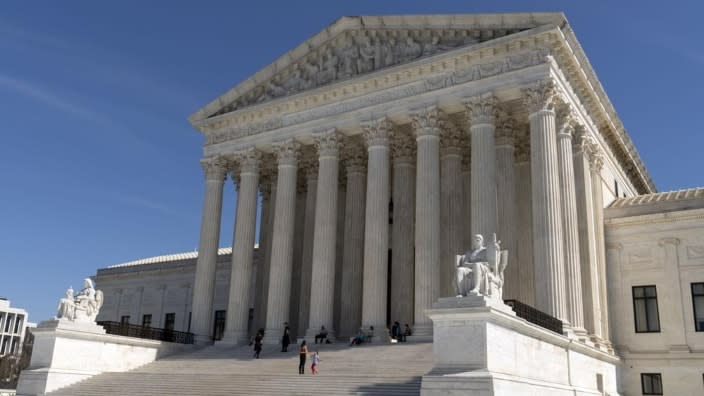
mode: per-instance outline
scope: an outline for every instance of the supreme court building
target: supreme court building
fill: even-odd
[[[202,161],[205,188],[198,254],[160,262],[179,261],[186,272],[177,282],[178,321],[204,344],[213,341],[215,312],[221,312],[217,343],[245,343],[257,328],[266,328],[265,341],[278,342],[287,322],[296,337],[312,337],[323,325],[337,336],[348,336],[373,325],[380,335],[395,321],[410,324],[419,338],[432,336],[432,324],[425,313],[439,297],[454,296],[455,255],[466,252],[473,234],[482,234],[487,241],[495,233],[510,256],[503,289],[503,299],[518,300],[563,321],[566,335],[608,354],[617,354],[636,363],[681,358],[693,367],[687,375],[699,375],[704,335],[704,300],[696,300],[698,283],[704,280],[704,190],[693,190],[665,195],[656,193],[655,186],[563,13],[371,16],[341,18],[190,116],[189,121],[205,138]],[[676,286],[679,294],[664,300],[680,313],[676,325],[663,325],[663,340],[651,335],[638,339],[640,315],[646,315],[645,329],[652,325],[652,306],[642,313],[634,297],[650,295],[651,284],[664,297]],[[140,262],[98,270],[98,286],[118,289],[118,275],[155,263]],[[236,218],[226,225],[220,222],[224,188],[237,188]],[[127,307],[107,292],[103,319],[119,318]],[[231,251],[218,251],[220,227],[235,227]],[[161,315],[165,312],[166,291],[161,290]],[[672,315],[668,306],[660,309],[660,316]]]

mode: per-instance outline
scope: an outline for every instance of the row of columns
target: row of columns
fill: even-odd
[[[543,82],[523,91],[530,127],[530,155],[516,158],[515,120],[499,111],[494,95],[477,96],[465,101],[469,123],[470,156],[462,155],[462,135],[434,105],[411,113],[414,144],[393,134],[389,120],[381,118],[362,124],[366,154],[356,146],[343,151],[346,177],[344,224],[338,224],[340,138],[334,129],[313,135],[318,154],[316,166],[308,167],[304,233],[301,251],[300,290],[291,287],[300,145],[294,139],[273,144],[278,168],[271,198],[263,194],[262,220],[265,245],[263,276],[257,276],[258,299],[254,317],[266,317],[267,338],[278,340],[291,313],[298,312],[297,324],[310,338],[322,325],[333,331],[336,272],[341,276],[339,297],[341,331],[350,334],[359,326],[386,329],[388,254],[391,241],[393,276],[403,278],[391,284],[392,318],[414,323],[416,335],[430,334],[433,326],[424,313],[439,296],[451,294],[452,256],[466,247],[467,223],[472,233],[481,233],[487,241],[496,232],[516,258],[505,274],[505,297],[518,298],[564,321],[575,333],[606,334],[604,294],[596,291],[582,300],[583,289],[598,290],[605,281],[599,245],[599,210],[600,178],[594,175],[594,145],[588,145],[590,154],[573,148],[574,123],[567,111],[556,120],[556,91],[553,82]],[[232,263],[233,269],[225,339],[236,343],[247,337],[249,282],[252,265],[260,155],[253,149],[238,154],[239,194]],[[193,328],[198,336],[207,336],[214,278],[214,256],[216,250],[225,166],[219,160],[205,161],[206,191],[200,247],[194,292]],[[338,233],[344,237],[341,271],[336,271]],[[393,195],[393,234],[389,242],[389,203]],[[292,293],[298,294],[299,309],[289,309]],[[471,167],[462,166],[463,158],[470,157]],[[528,230],[528,235],[517,235],[517,229]],[[583,234],[579,227],[592,228]]]

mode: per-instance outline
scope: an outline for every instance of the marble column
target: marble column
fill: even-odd
[[[527,133],[521,135],[518,139],[515,162],[516,193],[517,199],[517,222],[518,236],[516,246],[516,254],[509,257],[510,265],[515,264],[518,268],[518,275],[519,283],[518,300],[531,306],[535,306],[535,280],[533,260],[532,213],[532,198],[529,137]]]
[[[473,98],[466,102],[469,117],[471,149],[471,229],[471,234],[482,234],[486,243],[491,240],[493,234],[497,232],[497,212],[495,139],[494,135],[495,129],[496,98],[490,95]],[[503,237],[497,234],[498,239]]]
[[[220,225],[222,206],[223,186],[226,173],[226,162],[220,158],[215,158],[201,161],[205,174],[205,197],[202,215],[199,246],[194,286],[194,293],[192,307],[192,331],[195,335],[196,343],[208,343],[212,340],[213,308],[213,301],[214,297],[217,254],[219,242]]]
[[[231,270],[229,294],[225,331],[221,342],[231,344],[247,343],[248,339],[249,302],[256,227],[257,196],[259,180],[259,165],[261,154],[253,148],[239,154],[236,158],[239,165],[239,177],[236,214],[231,261]]]
[[[289,314],[289,319],[290,333],[294,337],[303,331],[298,324],[300,308],[302,258],[304,235],[306,196],[306,182],[299,168],[297,183],[296,213],[295,226],[295,235],[294,239],[292,272],[291,285],[291,292]]]
[[[466,251],[471,245],[471,239],[472,233],[470,229],[472,224],[471,217],[471,210],[472,206],[471,195],[471,161],[470,148],[465,144],[463,144],[465,152],[462,158],[462,172],[463,194],[463,214],[462,218],[463,230],[463,250]],[[468,142],[468,137],[465,141]]]
[[[274,215],[274,221],[267,308],[266,334],[265,341],[271,343],[278,343],[283,333],[284,322],[288,319],[292,259],[293,247],[296,193],[296,186],[299,144],[291,139],[275,145],[278,168],[277,193]]]
[[[604,157],[597,145],[593,145],[590,160],[590,169],[594,209],[594,213],[596,244],[596,250],[598,281],[598,294],[600,308],[601,334],[603,341],[606,341],[608,348],[609,332],[607,291],[606,288],[606,270],[605,247],[603,204],[603,196],[601,172],[604,164]]]
[[[562,218],[564,241],[564,257],[566,281],[566,304],[567,316],[574,332],[578,334],[585,334],[583,309],[578,227],[574,164],[572,153],[572,136],[574,132],[574,120],[569,107],[565,106],[559,109],[557,119],[558,133],[557,137],[558,159],[558,164],[562,202]]]
[[[530,129],[531,159],[534,259],[536,283],[536,308],[568,323],[565,307],[565,286],[563,240],[560,187],[557,156],[554,102],[556,91],[553,81],[536,83],[533,87],[524,90],[524,101],[529,113]]]
[[[300,279],[300,291],[298,315],[298,336],[303,337],[308,327],[310,307],[311,280],[313,255],[314,235],[318,177],[318,161],[307,155],[304,165],[304,170],[307,188],[306,196],[304,232],[302,250],[302,255]]]
[[[266,311],[267,307],[270,264],[271,248],[273,221],[273,212],[275,203],[276,189],[275,173],[267,170],[265,174],[262,170],[260,180],[260,188],[262,199],[262,206],[260,224],[260,240],[259,245],[262,252],[261,257],[261,268],[257,268],[256,290],[253,333],[264,328],[266,324]]]
[[[316,204],[311,285],[310,298],[310,311],[308,327],[305,337],[312,338],[319,332],[322,325],[328,330],[329,337],[334,339],[335,333],[333,322],[336,247],[337,227],[337,210],[339,186],[339,150],[340,142],[335,129],[314,136],[315,142],[319,156],[319,171]]]
[[[425,336],[432,334],[432,322],[425,313],[439,297],[440,291],[439,274],[443,268],[440,262],[440,132],[438,121],[438,110],[433,106],[413,115],[412,122],[413,129],[416,136],[417,148],[416,202],[415,253],[415,282],[414,335]]]
[[[594,211],[594,197],[591,177],[590,164],[593,142],[582,128],[578,128],[578,132],[573,147],[573,154],[575,173],[575,185],[580,251],[582,289],[583,293],[583,307],[585,326],[586,331],[593,336],[593,341],[601,338],[601,303],[599,297],[599,282],[596,237],[596,223]]]
[[[498,225],[497,237],[501,242],[501,249],[509,250],[509,258],[517,251],[517,211],[516,182],[514,165],[515,147],[515,121],[506,111],[501,110],[497,121],[496,138],[497,195]],[[517,299],[520,293],[519,268],[514,258],[513,265],[509,264],[504,273],[503,299]]]
[[[468,246],[464,244],[463,231],[467,224],[463,221],[464,205],[464,184],[462,178],[462,162],[463,146],[462,133],[444,114],[440,121],[440,228],[441,251],[440,255],[439,278],[440,284],[439,297],[456,296],[455,275],[456,269],[455,256],[464,253]]]
[[[344,248],[344,230],[346,206],[346,175],[344,167],[339,166],[339,179],[340,181],[338,195],[338,202],[336,246],[335,271],[334,302],[333,318],[334,328],[339,331],[341,324],[341,310],[342,276],[342,271]]]
[[[390,315],[392,321],[399,321],[402,325],[406,323],[412,324],[414,316],[414,229],[415,207],[415,138],[409,134],[397,134],[392,141],[393,171],[393,188],[392,197],[393,207],[392,242],[392,269]]]
[[[344,248],[342,272],[341,295],[341,324],[339,334],[343,336],[353,336],[361,327],[362,305],[364,245],[366,182],[366,165],[367,155],[361,144],[352,145],[348,143],[343,153],[345,157],[345,168],[347,176],[346,205],[344,228]]]
[[[390,125],[386,118],[380,118],[363,124],[364,131],[368,154],[368,160],[364,244],[364,260],[362,314],[362,326],[366,331],[370,326],[374,326],[376,336],[382,336],[386,334],[388,260],[389,230],[390,172],[389,138],[390,134]]]

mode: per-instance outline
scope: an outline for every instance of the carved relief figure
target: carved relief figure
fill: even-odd
[[[482,235],[478,234],[473,237],[471,250],[462,255],[456,256],[456,279],[457,297],[461,297],[469,295],[483,295],[500,299],[502,298],[502,290],[504,278],[503,274],[507,264],[508,251],[500,251],[500,246],[495,234],[492,243],[485,247]]]
[[[365,73],[373,71],[375,68],[377,50],[372,44],[368,37],[364,37],[359,47],[358,72],[361,73]]]
[[[340,66],[339,75],[344,78],[345,77],[349,77],[357,74],[357,61],[359,57],[359,49],[351,39],[348,39],[346,44],[341,53],[342,58],[340,62]]]
[[[401,61],[405,61],[417,58],[421,56],[422,50],[421,45],[415,42],[413,38],[409,36],[406,39],[406,41],[401,50],[402,52]]]
[[[338,58],[333,52],[330,48],[327,48],[323,57],[322,56],[320,61],[322,65],[319,76],[319,83],[324,84],[333,81],[337,79]]]

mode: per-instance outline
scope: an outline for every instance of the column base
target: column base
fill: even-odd
[[[202,335],[194,334],[194,344],[197,345],[203,346],[212,345],[214,341],[213,340],[210,335]]]
[[[316,330],[309,328],[306,332],[304,337],[302,339],[305,339],[309,345],[311,344],[315,344],[315,336],[319,333],[320,329]],[[329,339],[332,344],[337,339],[336,336],[334,329],[330,330],[328,330],[327,339],[328,341]],[[323,339],[323,343],[325,342]]]
[[[376,325],[364,325],[359,329],[366,334],[370,334],[370,326],[374,327],[372,343],[389,343],[391,338],[389,333],[389,329],[387,328],[385,324],[380,324]]]
[[[277,345],[281,344],[282,339],[284,330],[283,328],[266,328],[262,342],[265,345]]]

